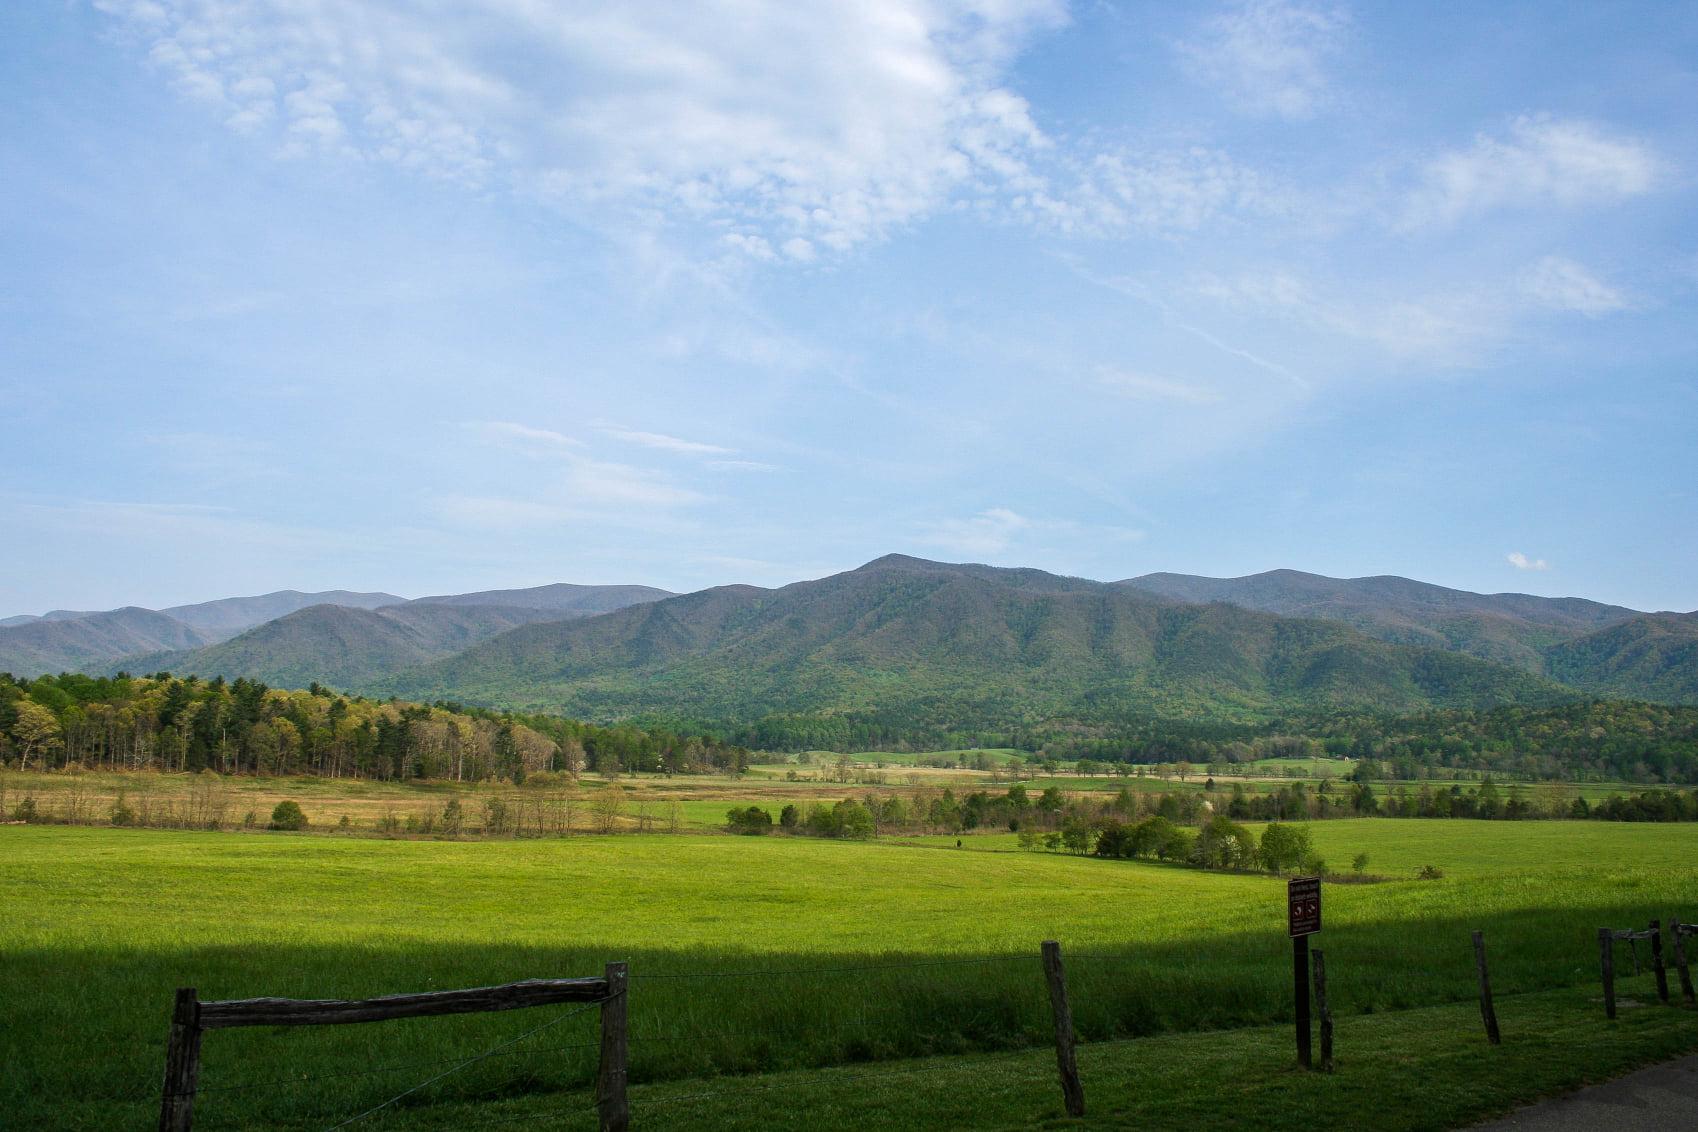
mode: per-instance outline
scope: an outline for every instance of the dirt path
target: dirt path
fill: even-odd
[[[1562,1097],[1523,1108],[1495,1122],[1474,1126],[1469,1132],[1499,1132],[1512,1129],[1533,1132],[1671,1132],[1698,1129],[1698,1055],[1689,1055]]]

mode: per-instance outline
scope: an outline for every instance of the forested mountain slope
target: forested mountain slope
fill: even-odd
[[[941,727],[958,720],[1006,726],[1060,716],[1085,719],[1136,709],[1177,717],[1240,716],[1296,707],[1357,706],[1389,711],[1562,699],[1565,690],[1537,676],[1454,653],[1388,644],[1336,623],[1280,617],[1222,604],[1181,604],[1124,587],[1024,570],[949,565],[890,555],[850,572],[770,590],[739,586],[702,591],[581,621],[528,626],[371,687],[375,691],[570,712],[599,719],[628,717],[748,721],[769,715],[877,710],[887,716],[909,714]]]
[[[483,591],[456,595],[442,595],[419,598],[412,604],[434,604],[458,606],[499,606],[588,615],[610,612],[628,606],[674,596],[671,591],[637,585],[582,585],[566,583],[555,583],[532,588]]]
[[[247,629],[312,606],[325,605],[369,609],[400,603],[405,599],[383,592],[367,593],[337,590],[306,593],[295,590],[284,590],[262,595],[228,598],[167,608],[162,612],[197,629],[214,641],[227,639]]]
[[[62,619],[41,618],[18,625],[0,627],[0,671],[24,677],[69,671],[101,671],[117,658],[161,650],[189,648],[205,644],[210,638],[188,625],[157,611],[132,607]]]
[[[1553,678],[1597,693],[1647,699],[1668,703],[1698,704],[1698,613],[1676,614],[1647,614],[1549,649],[1546,668]]]
[[[1376,637],[1398,643],[1451,650],[1543,673],[1546,648],[1638,616],[1638,611],[1577,598],[1548,598],[1518,593],[1476,594],[1394,576],[1339,579],[1292,570],[1276,570],[1244,577],[1220,579],[1162,572],[1125,580],[1117,585],[1188,602],[1222,602],[1275,614],[1342,621]]]
[[[104,667],[109,671],[156,672],[165,671],[209,677],[244,678],[278,686],[303,686],[315,683],[346,689],[357,688],[387,674],[447,656],[522,624],[564,616],[556,611],[493,606],[461,607],[411,603],[370,610],[330,605],[313,606],[263,624],[229,640],[208,647],[136,657]]]

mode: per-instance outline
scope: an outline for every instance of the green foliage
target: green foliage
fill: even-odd
[[[1244,1123],[1242,1074],[1289,1062],[1289,1024],[1261,1039],[1219,1031],[1289,1018],[1290,956],[1283,943],[1284,882],[1264,876],[1080,860],[1066,855],[980,852],[772,837],[633,837],[483,843],[262,837],[140,830],[0,826],[0,891],[30,894],[29,915],[0,917],[1,1111],[22,1125],[123,1128],[156,1120],[161,1017],[186,969],[204,997],[355,997],[598,972],[609,958],[628,959],[637,974],[774,972],[753,995],[747,978],[645,979],[631,999],[632,1032],[687,1042],[632,1042],[632,1080],[679,1096],[713,1087],[699,1078],[975,1051],[1030,1049],[1046,1108],[1014,1111],[1006,1126],[1027,1126],[1055,1112],[1053,1028],[1034,956],[1039,939],[1067,941],[1069,990],[1078,1032],[1089,1042],[1167,1034],[1161,1041],[1081,1047],[1087,1086],[1127,1049],[1128,1108],[1151,1127],[1152,1082],[1211,1073],[1198,1095],[1158,1099],[1188,1106],[1179,1127],[1207,1126],[1226,1090]],[[1460,1003],[1432,1029],[1435,1066],[1481,1063],[1485,1077],[1416,1088],[1406,1125],[1433,1126],[1427,1102],[1507,1080],[1505,1064],[1456,1055],[1458,1026],[1477,1026],[1475,972],[1466,958],[1467,931],[1483,927],[1492,943],[1494,989],[1526,1005],[1539,993],[1563,995],[1551,1032],[1569,1015],[1588,1029],[1574,1062],[1595,1073],[1604,1030],[1591,971],[1576,961],[1575,943],[1604,923],[1636,924],[1681,906],[1698,879],[1698,825],[1549,822],[1408,822],[1358,818],[1313,824],[1316,849],[1340,860],[1367,849],[1392,882],[1326,887],[1327,954],[1350,957],[1330,988],[1351,1073],[1407,1083],[1414,1046],[1408,1032],[1370,1059],[1365,1027],[1399,1025],[1409,1008]],[[205,1041],[206,1122],[227,1127],[323,1128],[392,1096],[399,1087],[364,1077],[332,1077],[356,1059],[382,1065],[469,1058],[513,1036],[514,1017],[497,1013],[382,1027],[215,1031]],[[402,1113],[407,1127],[465,1127],[527,1100],[558,1116],[562,1096],[595,1081],[594,1013],[560,1028],[547,1046],[589,1045],[538,1057],[534,1089],[512,1093],[513,1063],[500,1059],[468,1067]],[[1277,1073],[1294,1112],[1356,1111],[1312,1106],[1360,1104],[1360,1092]],[[1502,1048],[1530,1073],[1556,1048],[1525,1027],[1528,1040]],[[1677,1011],[1627,1011],[1610,1033],[1653,1024],[1690,1028]],[[856,978],[821,976],[820,968],[927,963]],[[1423,861],[1442,861],[1449,877],[1432,885],[1412,879]],[[925,1076],[895,1076],[906,1101]],[[211,1088],[250,1081],[258,1087],[226,1095]]]
[[[1259,848],[1260,860],[1269,871],[1277,873],[1292,871],[1312,861],[1314,852],[1312,836],[1308,826],[1274,822],[1267,825],[1262,832]]]
[[[703,735],[628,726],[598,727],[556,717],[499,713],[456,705],[424,705],[344,696],[315,685],[306,692],[281,691],[253,681],[178,679],[168,675],[112,679],[66,674],[22,682],[0,674],[0,761],[12,759],[25,769],[81,766],[175,771],[213,769],[226,774],[303,774],[393,780],[434,777],[476,782],[504,778],[518,785],[535,776],[540,786],[574,780],[580,770],[626,769],[654,773],[736,772],[748,766],[747,750]]]
[[[893,558],[844,574],[771,592],[730,588],[687,595],[592,620],[524,626],[448,659],[373,685],[375,690],[428,698],[452,694],[489,702],[603,718],[692,721],[761,748],[866,750],[890,740],[912,746],[973,736],[966,745],[998,745],[1039,718],[1098,724],[1126,714],[1247,720],[1282,709],[1357,708],[1393,711],[1563,700],[1573,693],[1530,673],[1465,656],[1376,641],[1343,624],[1289,619],[1223,605],[1179,606],[1124,588],[1030,572],[947,566]],[[656,609],[677,629],[659,638],[651,630]]]
[[[274,807],[269,824],[269,829],[285,831],[300,831],[308,828],[309,822],[300,805],[292,800],[282,800]]]
[[[773,820],[769,811],[756,806],[749,806],[745,808],[733,808],[727,812],[727,829],[734,833],[749,835],[760,835],[772,832]]]

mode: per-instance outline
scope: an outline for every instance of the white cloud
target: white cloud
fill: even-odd
[[[612,208],[651,219],[691,216],[736,238],[749,254],[807,260],[820,248],[846,249],[929,213],[956,193],[1021,182],[1029,154],[1045,144],[1022,99],[1001,84],[1008,63],[1036,34],[1065,22],[1062,0],[844,0],[798,5],[776,0],[710,0],[686,6],[650,0],[563,6],[535,0],[497,0],[424,7],[398,0],[336,5],[316,0],[98,0],[186,95],[220,109],[231,128],[272,139],[284,153],[327,151],[400,165],[470,184],[540,194],[581,210]]]
[[[1523,293],[1535,304],[1553,309],[1596,316],[1626,308],[1629,304],[1620,292],[1599,280],[1579,264],[1565,258],[1553,255],[1545,257],[1525,270],[1520,280]]]
[[[637,445],[681,454],[700,455],[732,455],[736,450],[716,445],[687,440],[664,434],[620,428],[616,426],[597,426],[599,431],[620,441]]]
[[[1183,382],[1104,367],[1098,372],[1098,379],[1102,385],[1120,394],[1137,399],[1174,401],[1196,405],[1216,404],[1222,401],[1222,396],[1213,390]]]
[[[780,470],[778,465],[760,461],[719,459],[708,461],[707,466],[714,469],[732,471],[748,471],[763,472]]]
[[[1290,272],[1277,268],[1230,277],[1201,276],[1191,289],[1198,296],[1238,308],[1261,311],[1317,330],[1361,342],[1397,360],[1452,365],[1474,365],[1478,347],[1503,333],[1510,311],[1471,286],[1446,293],[1378,298],[1323,292]]]
[[[1283,217],[1298,212],[1297,195],[1287,186],[1238,163],[1221,151],[1200,147],[1162,152],[1140,152],[1106,149],[1085,158],[1062,156],[1055,160],[1053,176],[1010,201],[1014,211],[1030,221],[1070,234],[1113,236],[1141,233],[1170,234],[1193,232],[1226,219]]]
[[[1441,154],[1425,167],[1422,186],[1409,200],[1404,223],[1406,227],[1450,224],[1466,216],[1508,207],[1530,207],[1548,204],[1572,206],[1612,202],[1651,191],[1662,174],[1662,161],[1648,145],[1634,138],[1615,136],[1589,122],[1525,116],[1511,123],[1506,139],[1481,134],[1470,148]]]
[[[944,519],[929,524],[920,541],[960,554],[995,554],[1007,549],[1016,536],[1033,525],[1031,520],[1007,508],[993,508],[966,519]]]
[[[518,423],[498,422],[469,422],[468,426],[493,441],[508,447],[551,450],[578,448],[582,444],[578,440],[555,431],[536,428]]]
[[[578,440],[557,432],[511,422],[469,422],[468,426],[495,445],[554,462],[564,469],[558,484],[558,497],[535,505],[546,508],[604,508],[635,507],[666,508],[702,502],[707,498],[704,494],[678,484],[663,472],[589,457]],[[546,513],[524,510],[532,505],[520,501],[501,501],[508,515],[536,518]],[[691,443],[653,434],[633,433],[648,439],[644,443],[663,441],[686,445]],[[455,515],[463,517],[470,512],[456,504]]]
[[[1545,571],[1549,569],[1549,563],[1543,559],[1531,559],[1526,555],[1520,552],[1511,552],[1506,555],[1507,560],[1515,569],[1523,571]]]
[[[1177,46],[1182,59],[1197,81],[1223,94],[1236,109],[1255,117],[1310,118],[1333,98],[1324,64],[1341,50],[1351,22],[1345,12],[1329,5],[1291,3],[1284,0],[1249,0],[1208,21],[1201,36]]]

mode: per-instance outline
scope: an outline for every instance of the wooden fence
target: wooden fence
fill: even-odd
[[[624,1132],[630,1122],[627,1095],[627,965],[622,962],[608,963],[601,978],[528,980],[499,986],[396,995],[360,1000],[304,1000],[269,998],[201,1002],[194,987],[178,989],[169,1034],[159,1124],[159,1132],[190,1132],[199,1080],[202,1035],[206,1030],[253,1026],[334,1025],[439,1015],[501,1011],[575,1002],[601,1007],[601,1036],[597,1099],[602,1132]],[[347,1121],[345,1125],[399,1100],[404,1093]],[[491,1050],[462,1064],[491,1055]]]
[[[337,1025],[437,1015],[500,1011],[569,1003],[584,1003],[582,1010],[565,1014],[477,1055],[333,1126],[339,1129],[370,1116],[459,1069],[497,1054],[546,1027],[593,1008],[600,1008],[599,1060],[594,1103],[601,1132],[626,1132],[631,1121],[628,1097],[628,968],[624,962],[611,962],[599,978],[527,980],[498,986],[389,996],[360,1000],[301,1000],[270,998],[201,1002],[194,988],[178,989],[170,1027],[159,1123],[160,1132],[190,1132],[199,1080],[201,1042],[204,1031],[241,1026]],[[1085,1097],[1075,1056],[1076,1038],[1059,942],[1044,941],[1038,954],[1050,1003],[1058,1071],[1065,1110],[1073,1118],[1085,1115]],[[1616,1018],[1615,944],[1629,943],[1636,975],[1640,970],[1636,943],[1647,941],[1658,994],[1665,1004],[1670,999],[1663,947],[1665,927],[1655,919],[1643,930],[1598,929],[1598,937],[1606,1016]],[[1333,1071],[1333,1032],[1324,951],[1314,950],[1312,985],[1321,1024],[1321,1070]],[[1472,940],[1482,1016],[1488,1043],[1502,1043],[1490,985],[1483,932],[1473,931]],[[1666,927],[1686,1004],[1697,1005],[1686,949],[1686,938],[1698,935],[1698,925],[1671,919]],[[650,978],[725,977],[722,971],[702,975],[664,974]],[[954,960],[887,965],[929,967]]]

